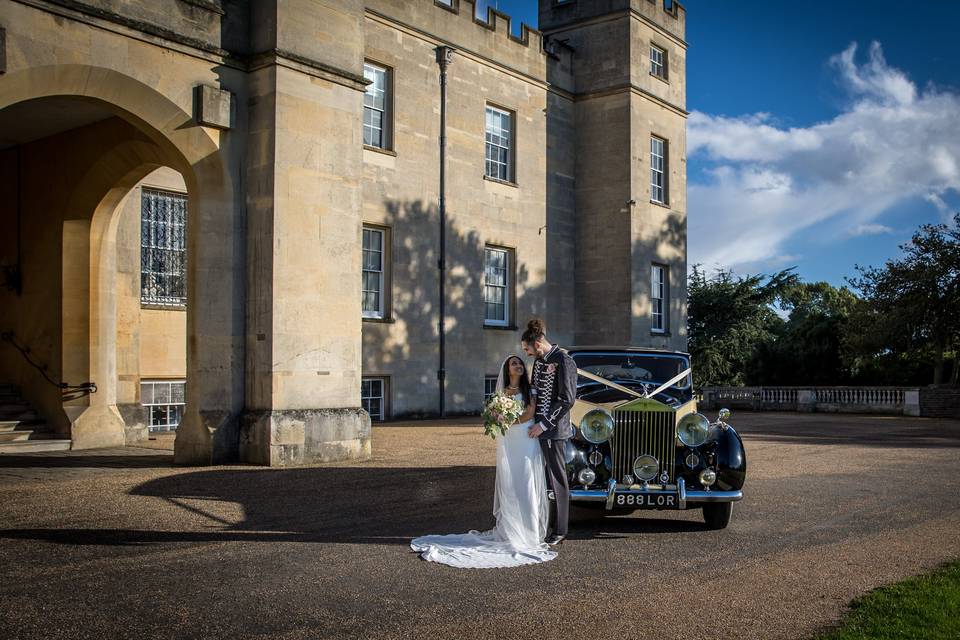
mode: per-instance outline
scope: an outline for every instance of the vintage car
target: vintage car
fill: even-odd
[[[587,347],[567,349],[578,366],[577,402],[570,412],[576,435],[564,444],[573,506],[596,507],[619,513],[641,509],[669,510],[702,509],[706,526],[720,530],[730,523],[733,502],[741,500],[746,470],[745,450],[739,434],[726,422],[730,411],[723,409],[715,423],[696,411],[689,357],[686,353],[636,348]]]

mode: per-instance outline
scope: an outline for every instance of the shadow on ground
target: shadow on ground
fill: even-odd
[[[277,470],[257,468],[192,472],[163,477],[137,486],[129,493],[161,499],[195,517],[208,532],[191,525],[187,531],[112,529],[40,529],[0,530],[0,539],[31,539],[71,545],[133,545],[241,541],[407,544],[412,537],[435,533],[457,533],[475,529],[487,529],[495,525],[491,510],[495,471],[493,467],[459,466],[440,468],[312,468]],[[576,509],[572,515],[574,539],[619,538],[629,534],[704,530],[699,522],[659,519],[652,513],[645,519],[602,518],[598,512]],[[224,510],[224,502],[241,506],[242,519],[225,515],[239,513],[233,505]]]
[[[72,451],[67,454],[49,454],[15,455],[7,454],[0,455],[0,469],[94,468],[140,469],[163,468],[173,468],[173,456],[169,453],[134,455],[79,454]]]
[[[960,421],[947,419],[928,419],[885,416],[822,414],[801,414],[785,412],[741,412],[730,421],[742,435],[748,440],[753,438],[786,444],[813,445],[842,445],[893,448],[951,448],[960,447]]]

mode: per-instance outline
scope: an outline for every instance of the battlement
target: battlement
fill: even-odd
[[[539,0],[539,26],[542,32],[546,33],[571,27],[579,23],[621,13],[639,15],[682,40],[685,34],[685,24],[686,10],[682,3],[675,0]]]
[[[514,36],[512,29],[512,17],[507,14],[488,6],[486,20],[476,18],[476,5],[474,0],[433,0],[433,4],[439,8],[462,17],[479,26],[495,33],[505,34],[507,39],[514,42],[527,47],[533,45],[534,50],[543,52],[543,40],[541,32],[525,23],[521,23],[520,30],[520,36]]]

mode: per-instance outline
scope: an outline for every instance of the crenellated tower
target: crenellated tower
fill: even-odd
[[[685,39],[685,10],[679,3],[660,0],[539,0],[539,21],[548,48],[572,51],[570,66],[552,64],[549,73],[551,84],[569,92],[573,107],[572,119],[576,245],[575,311],[575,341],[579,344],[627,344],[678,349],[686,349],[686,298]]]

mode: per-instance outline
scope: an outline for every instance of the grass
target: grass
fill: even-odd
[[[895,584],[879,588],[856,600],[851,605],[851,611],[839,628],[816,636],[814,640],[896,640],[911,639],[934,640],[957,640],[960,636],[960,561],[945,565],[933,572]]]

